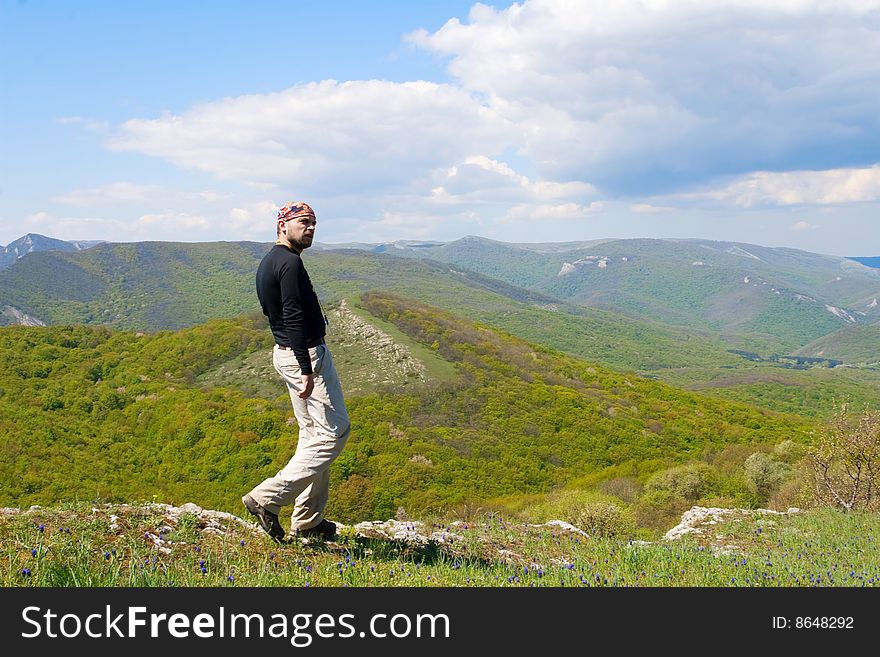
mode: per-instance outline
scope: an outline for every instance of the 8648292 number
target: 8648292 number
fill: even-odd
[[[796,617],[794,624],[795,629],[852,629],[854,625],[854,621],[853,617],[834,617],[816,616],[814,617]]]

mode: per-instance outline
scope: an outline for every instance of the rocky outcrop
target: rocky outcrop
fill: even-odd
[[[0,310],[0,325],[12,325],[35,326],[46,326],[45,322],[31,316],[12,306],[4,305]]]
[[[426,381],[426,369],[423,363],[415,357],[406,346],[398,343],[389,335],[361,318],[350,310],[344,300],[331,313],[330,321],[333,328],[333,336],[335,340],[348,345],[354,345],[369,353],[375,364],[371,369],[369,376],[373,383],[392,383],[399,379],[414,379],[422,382]]]
[[[586,540],[590,537],[577,527],[558,519],[540,524],[509,524],[511,544],[498,544],[482,533],[478,524],[457,521],[446,524],[429,524],[415,520],[390,519],[383,521],[365,521],[349,526],[336,522],[339,533],[375,540],[401,543],[415,549],[433,546],[453,557],[460,552],[462,544],[476,542],[484,557],[510,563],[537,566],[517,552],[523,546],[513,536],[523,539],[536,533],[571,537],[578,540]],[[215,536],[226,536],[243,530],[257,538],[268,538],[256,523],[230,513],[205,509],[193,503],[176,506],[160,503],[150,503],[142,505],[122,504],[104,504],[91,506],[91,515],[107,518],[109,533],[121,535],[132,531],[138,520],[149,518],[150,529],[142,533],[141,538],[159,553],[170,554],[174,546],[195,543],[202,537]],[[26,510],[14,508],[0,508],[0,515],[42,513],[42,506],[33,506]],[[307,545],[312,539],[295,539]]]
[[[257,537],[263,537],[264,533],[255,522],[230,513],[205,509],[193,503],[176,506],[158,503],[141,505],[115,504],[94,505],[90,513],[108,518],[110,533],[122,534],[132,527],[132,516],[150,517],[154,529],[144,532],[143,537],[158,552],[170,554],[174,545],[186,544],[188,540],[198,540],[199,536],[227,536],[234,530],[243,530]],[[526,563],[513,548],[517,543],[500,544],[477,532],[479,526],[461,521],[452,522],[447,525],[428,524],[415,520],[390,519],[383,521],[365,521],[349,526],[337,522],[338,532],[374,540],[398,542],[417,548],[432,545],[452,555],[460,551],[460,545],[464,542],[481,546],[479,550],[488,558],[511,563]],[[766,509],[721,508],[694,506],[682,515],[681,522],[665,534],[661,542],[675,541],[687,535],[695,535],[716,555],[735,553],[741,549],[725,536],[723,525],[753,518],[757,515],[767,517],[766,525],[774,524],[770,517],[790,515],[801,511],[795,507],[783,512]],[[507,524],[512,536],[518,533],[523,538],[536,532],[569,537],[573,540],[590,540],[589,535],[577,527],[560,519],[538,524]],[[0,508],[0,517],[40,512],[42,507],[34,506],[24,511],[16,508]],[[645,541],[630,541],[630,545],[651,545]],[[311,539],[298,539],[307,544]]]
[[[694,506],[683,514],[680,523],[668,531],[663,537],[664,541],[675,540],[689,533],[703,533],[719,523],[757,514],[770,515],[785,515],[799,512],[798,508],[791,508],[786,512],[764,509],[719,508]]]
[[[698,535],[709,543],[712,550],[716,555],[734,553],[740,550],[738,546],[730,542],[721,530],[721,526],[725,523],[735,522],[758,515],[773,516],[783,516],[800,512],[798,508],[790,508],[784,512],[766,509],[719,508],[694,506],[683,514],[680,523],[668,531],[663,537],[662,541],[673,541],[689,534]]]

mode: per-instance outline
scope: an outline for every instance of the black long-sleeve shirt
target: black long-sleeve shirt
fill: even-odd
[[[307,346],[323,338],[326,332],[326,323],[316,294],[300,257],[291,248],[277,244],[263,257],[256,274],[256,291],[264,313],[267,317],[277,345],[292,347],[303,374],[313,373]]]

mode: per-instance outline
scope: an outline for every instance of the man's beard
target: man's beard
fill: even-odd
[[[291,240],[291,244],[296,248],[300,250],[304,250],[308,248],[312,245],[313,239],[309,239],[304,237],[302,239],[296,240]]]

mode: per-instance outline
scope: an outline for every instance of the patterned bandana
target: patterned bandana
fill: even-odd
[[[315,214],[311,207],[306,202],[291,202],[279,209],[276,220],[286,220],[304,216],[310,216],[315,218]]]

